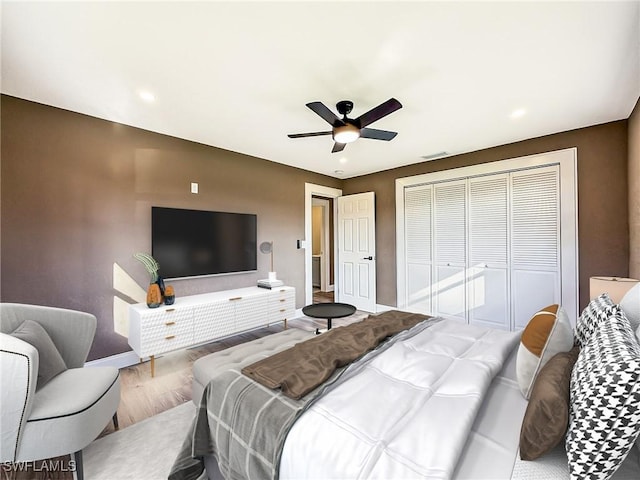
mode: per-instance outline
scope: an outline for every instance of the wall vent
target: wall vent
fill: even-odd
[[[448,152],[444,151],[436,153],[433,154],[425,155],[419,157],[425,160],[432,160],[443,157],[448,155]]]

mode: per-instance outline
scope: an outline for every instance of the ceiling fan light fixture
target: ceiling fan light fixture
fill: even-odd
[[[342,126],[335,127],[333,133],[333,138],[335,142],[343,144],[350,143],[356,140],[360,137],[360,129],[354,125],[348,123]]]
[[[325,131],[296,134],[288,134],[288,138],[314,137],[318,136],[331,135],[335,143],[331,151],[333,153],[338,153],[343,151],[347,143],[351,143],[360,138],[389,141],[396,137],[397,132],[368,128],[369,125],[394,112],[403,106],[395,97],[389,99],[354,119],[346,117],[352,110],[353,102],[346,100],[341,101],[336,104],[337,111],[344,118],[339,117],[321,102],[317,101],[308,103],[305,105],[333,127],[330,131]]]

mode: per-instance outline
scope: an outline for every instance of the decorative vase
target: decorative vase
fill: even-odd
[[[146,302],[149,308],[155,308],[159,307],[162,302],[162,298],[159,285],[157,283],[153,283],[148,286]]]
[[[170,285],[169,285],[165,287],[164,302],[167,305],[172,305],[175,301],[175,295],[174,288]]]
[[[161,296],[164,297],[165,295],[165,286],[163,278],[159,275],[158,275],[156,280],[155,282],[159,287]]]

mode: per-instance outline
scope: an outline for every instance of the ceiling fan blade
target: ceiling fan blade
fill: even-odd
[[[392,98],[365,113],[356,119],[355,122],[362,128],[399,109],[402,108],[402,104],[394,98]]]
[[[289,139],[290,138],[296,138],[313,137],[318,136],[331,135],[333,131],[324,131],[322,132],[312,132],[308,133],[292,134],[288,134]]]
[[[381,140],[389,141],[393,139],[397,134],[397,132],[368,128],[362,128],[360,134],[360,138],[365,138]]]
[[[317,101],[315,102],[308,103],[305,105],[317,114],[334,127],[344,125],[344,122],[332,112],[329,108],[325,106],[322,102]]]
[[[335,142],[333,147],[332,152],[333,153],[341,152],[345,148],[346,144],[342,143]]]

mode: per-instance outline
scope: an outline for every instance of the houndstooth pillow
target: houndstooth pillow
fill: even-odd
[[[601,322],[607,320],[611,315],[620,313],[620,307],[614,304],[606,292],[596,298],[591,300],[587,306],[582,312],[576,323],[574,335],[576,344],[582,348],[586,343]]]
[[[566,438],[566,447],[571,479],[588,479],[592,480],[609,479],[626,457],[640,433],[640,348],[628,321],[622,312],[599,324],[581,351],[572,373],[570,388],[569,426]]]

